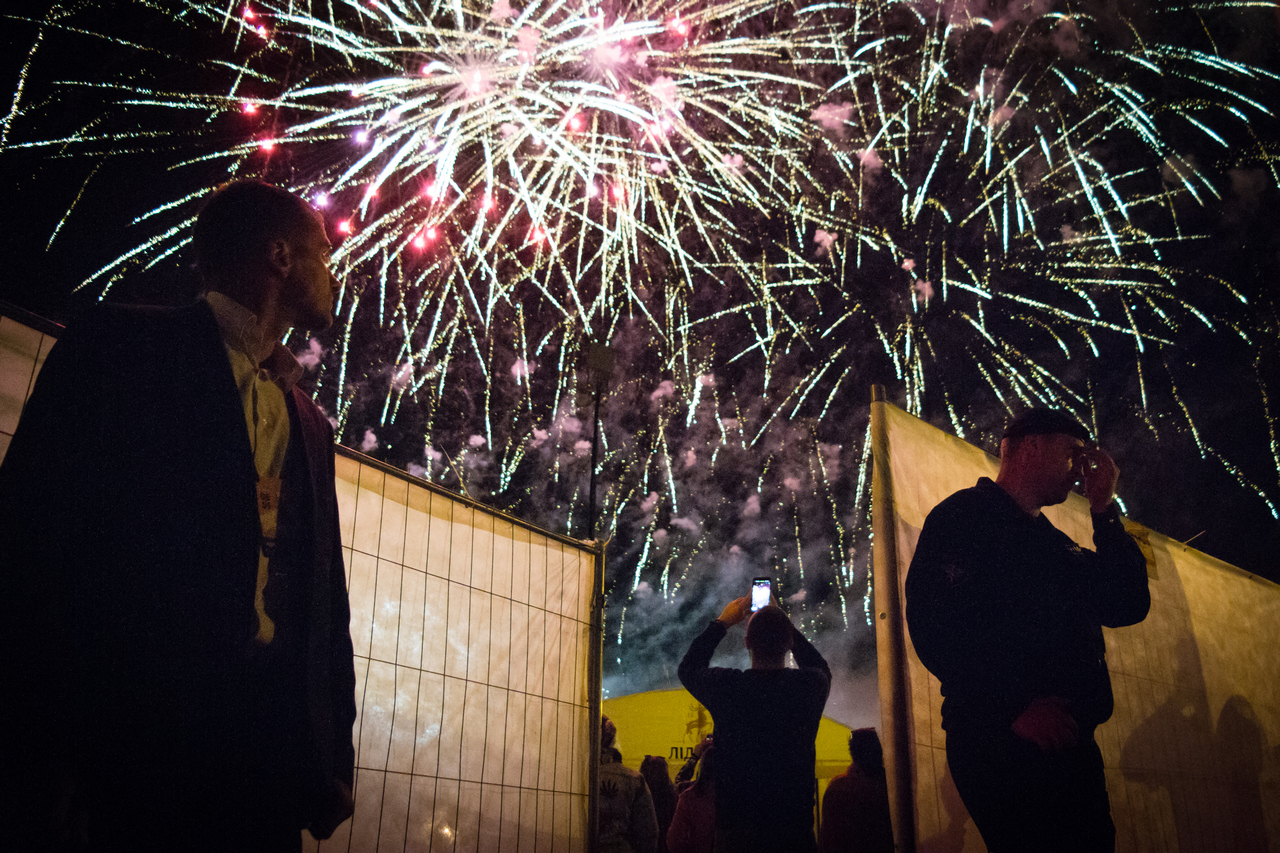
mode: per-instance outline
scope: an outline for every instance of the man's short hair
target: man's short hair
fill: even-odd
[[[1088,430],[1071,416],[1059,410],[1041,407],[1024,410],[1010,421],[1002,437],[1015,445],[1027,436],[1038,435],[1065,434],[1085,442],[1092,440]]]
[[[608,749],[613,747],[616,741],[617,733],[616,726],[607,715],[602,715],[601,720],[601,745],[602,749]]]
[[[792,648],[794,627],[786,615],[777,605],[769,605],[762,608],[751,617],[746,627],[746,646],[754,653],[768,657],[776,657],[785,655]]]
[[[306,202],[288,191],[256,179],[246,179],[225,184],[206,200],[196,221],[193,237],[196,264],[201,276],[210,281],[224,281],[244,274],[260,259],[271,242],[281,238],[292,239],[306,233],[306,229],[317,223],[314,212]]]
[[[883,768],[883,750],[875,728],[861,728],[851,731],[848,746],[851,758],[858,767],[865,771],[872,771]]]

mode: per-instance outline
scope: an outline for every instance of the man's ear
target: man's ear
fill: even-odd
[[[268,262],[274,271],[285,273],[291,268],[294,258],[291,244],[287,240],[281,237],[273,240],[268,244],[267,251]]]

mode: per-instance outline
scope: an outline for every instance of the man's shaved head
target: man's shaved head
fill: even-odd
[[[277,239],[295,240],[320,225],[317,214],[306,202],[286,190],[252,178],[223,185],[205,202],[195,225],[193,239],[197,268],[207,284],[232,281],[249,273],[264,257],[270,244]]]

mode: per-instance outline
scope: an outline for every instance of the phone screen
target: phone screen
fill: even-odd
[[[754,578],[752,585],[752,601],[751,610],[754,612],[768,605],[770,601],[771,591],[771,582],[769,578],[765,577]]]

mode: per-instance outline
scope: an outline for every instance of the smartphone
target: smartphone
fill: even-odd
[[[751,607],[752,613],[770,604],[771,592],[771,580],[767,577],[758,577],[753,579],[751,596],[752,600]]]

